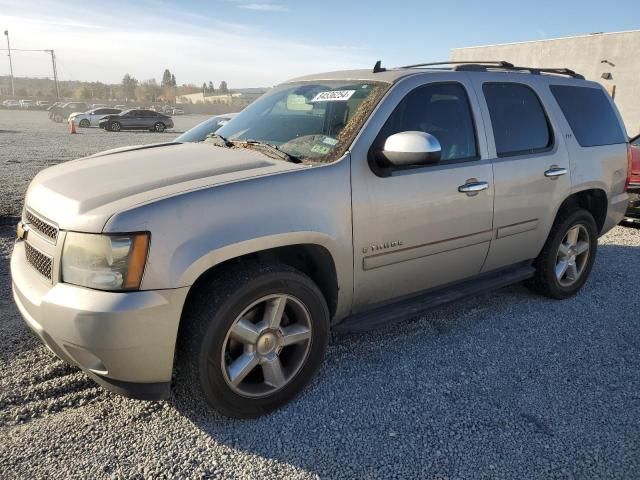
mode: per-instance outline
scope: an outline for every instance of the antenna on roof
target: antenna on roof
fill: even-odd
[[[382,67],[381,64],[381,60],[378,60],[375,64],[373,68],[372,73],[378,73],[386,71],[386,68]]]

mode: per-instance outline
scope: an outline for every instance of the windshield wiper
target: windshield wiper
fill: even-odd
[[[264,153],[270,156],[275,156],[283,160],[294,163],[301,163],[301,159],[293,155],[287,153],[280,149],[275,145],[256,140],[244,140],[240,141],[232,141],[234,145],[239,146],[243,146],[247,148],[251,148],[262,151]]]
[[[214,145],[222,147],[229,148],[233,146],[233,143],[231,142],[226,138],[216,133],[209,133],[205,138],[205,140],[210,140],[209,144],[210,143]]]

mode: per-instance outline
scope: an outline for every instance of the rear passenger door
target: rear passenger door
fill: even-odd
[[[544,245],[559,206],[570,193],[571,186],[569,160],[560,130],[555,120],[557,108],[552,98],[545,78],[504,73],[506,81],[496,81],[497,74],[473,74],[474,85],[480,101],[487,137],[489,151],[493,165],[495,190],[493,236],[488,256],[482,271],[490,271],[536,257]]]

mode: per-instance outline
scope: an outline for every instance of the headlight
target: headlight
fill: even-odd
[[[91,234],[68,232],[65,237],[62,258],[62,281],[68,283],[101,290],[134,290],[139,288],[142,278],[146,262],[149,244],[150,233],[120,234]]]

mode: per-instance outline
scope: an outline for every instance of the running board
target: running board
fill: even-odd
[[[435,307],[504,287],[531,278],[535,272],[535,268],[528,264],[479,275],[472,279],[454,283],[448,286],[441,287],[388,304],[363,312],[348,317],[338,324],[334,326],[332,330],[337,333],[359,333],[386,326],[397,321],[409,320],[418,316]]]

